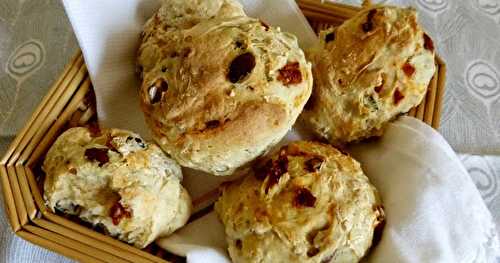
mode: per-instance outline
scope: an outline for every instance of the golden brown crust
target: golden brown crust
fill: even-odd
[[[377,6],[361,12],[338,27],[324,31],[320,34],[321,42],[320,46],[310,52],[309,56],[313,64],[313,72],[315,79],[313,93],[302,118],[316,133],[334,143],[342,143],[369,137],[379,133],[385,123],[420,103],[426,93],[427,87],[435,71],[433,46],[417,22],[414,9],[382,6]]]
[[[299,141],[290,144],[257,165],[245,178],[222,187],[222,195],[215,205],[215,209],[224,224],[229,246],[228,250],[233,262],[357,262],[365,255],[371,245],[376,229],[379,233],[384,220],[383,208],[376,190],[363,173],[358,162],[329,145],[312,142]]]
[[[167,235],[186,224],[191,212],[191,201],[187,192],[181,185],[182,175],[180,166],[164,154],[158,146],[144,141],[136,134],[124,130],[112,129],[96,130],[79,127],[66,130],[50,148],[43,163],[43,169],[46,174],[44,185],[44,198],[48,206],[53,212],[57,210],[80,217],[84,221],[104,228],[109,234],[138,247],[143,248],[160,236]]]
[[[200,20],[190,27],[176,28],[155,25],[155,17],[146,26],[143,41],[139,50],[138,63],[142,71],[141,105],[156,140],[164,150],[183,165],[218,175],[227,175],[264,152],[283,137],[293,124],[311,93],[312,85],[312,75],[309,64],[298,46],[296,38],[275,28],[263,26],[260,21],[232,11],[231,16],[221,10],[212,18]],[[171,22],[158,19],[157,23],[167,25]]]

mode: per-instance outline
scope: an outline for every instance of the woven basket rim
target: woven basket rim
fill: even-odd
[[[2,185],[6,212],[11,228],[18,236],[35,244],[82,262],[169,262],[150,253],[143,251],[51,212],[45,207],[40,186],[40,173],[37,169],[40,161],[59,133],[68,127],[85,125],[96,116],[92,87],[85,63],[81,51],[78,52],[51,87],[26,124],[13,141],[0,162],[0,184]],[[436,73],[429,86],[427,94],[423,102],[408,113],[437,129],[440,121],[446,78],[446,65],[440,57],[436,54]],[[321,23],[338,24],[359,11],[359,7],[335,3],[323,3],[318,0],[297,0],[298,5],[314,27],[318,27]],[[193,201],[203,203],[204,199]],[[164,252],[158,251],[159,256]]]

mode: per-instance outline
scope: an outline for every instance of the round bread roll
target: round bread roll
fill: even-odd
[[[263,153],[279,141],[293,125],[310,95],[312,88],[311,66],[307,61],[294,36],[282,32],[277,28],[267,26],[258,20],[246,17],[233,1],[204,1],[221,8],[216,12],[214,8],[191,9],[179,4],[175,10],[177,20],[173,21],[164,6],[146,25],[138,56],[138,63],[142,79],[140,90],[141,104],[148,124],[156,141],[165,151],[182,165],[216,175],[229,175],[237,168],[247,163]],[[183,22],[178,26],[183,16],[192,17],[193,11],[197,17],[212,17],[204,19],[196,19],[194,24]],[[179,11],[183,6],[185,14]],[[204,10],[211,10],[208,15]]]
[[[180,167],[176,162],[166,157],[158,146],[145,142],[136,134],[124,130],[112,129],[97,131],[80,127],[67,130],[55,142],[48,152],[43,164],[43,169],[46,174],[44,185],[44,198],[50,210],[78,216],[83,220],[102,228],[111,235],[140,248],[145,247],[158,237],[168,235],[185,224],[191,214],[191,201],[187,192],[181,185],[182,175]]]
[[[367,252],[370,247],[380,236],[384,221],[384,211],[376,189],[372,186],[360,167],[359,163],[350,157],[343,154],[331,146],[314,142],[298,141],[284,147],[270,159],[264,161],[247,176],[222,188],[222,195],[215,205],[215,209],[224,225],[228,244],[228,250],[233,262],[321,262],[325,263],[342,262],[358,262]]]
[[[301,118],[314,132],[336,145],[365,138],[375,135],[380,135],[386,123],[400,114],[408,111],[421,102],[426,93],[428,85],[435,71],[434,47],[431,39],[422,30],[417,21],[415,9],[378,6],[361,12],[338,27],[321,32],[319,47],[311,51],[310,58],[313,64],[314,85],[312,97],[307,104]]]

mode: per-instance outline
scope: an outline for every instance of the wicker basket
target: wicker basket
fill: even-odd
[[[106,235],[77,219],[54,213],[47,209],[42,198],[42,189],[44,175],[40,168],[44,155],[59,134],[70,127],[87,125],[96,120],[95,101],[91,84],[81,53],[79,53],[72,60],[37,108],[27,123],[14,140],[0,163],[0,178],[3,189],[6,211],[13,231],[19,236],[31,242],[82,262],[166,262],[180,260],[154,245],[142,250],[136,248]],[[343,5],[322,3],[317,0],[300,0],[299,5],[316,31],[332,25],[338,25],[357,12],[359,8]],[[422,120],[433,127],[438,129],[444,88],[446,66],[438,56],[436,61],[438,69],[428,88],[427,96],[421,105],[411,110],[408,114]]]

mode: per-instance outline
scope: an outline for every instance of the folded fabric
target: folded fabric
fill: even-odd
[[[125,1],[111,0],[95,0],[85,1],[63,0],[64,7],[72,25],[80,46],[96,93],[97,109],[100,124],[104,127],[119,128],[134,131],[147,139],[151,137],[139,105],[139,95],[136,88],[140,85],[135,72],[135,63],[137,51],[139,44],[139,35],[145,23],[160,6],[161,0],[129,0]],[[315,34],[295,2],[290,0],[257,1],[253,0],[241,0],[247,14],[261,19],[267,23],[278,26],[284,31],[295,33],[299,38],[299,42],[303,48],[311,46],[317,41]],[[205,193],[215,188],[222,182],[233,179],[232,177],[215,177],[190,169],[183,169],[184,179],[184,185],[190,193],[193,199],[198,199]],[[194,207],[196,211],[207,203],[203,202]]]
[[[367,259],[372,262],[492,262],[499,253],[498,239],[490,215],[470,178],[452,150],[443,138],[431,128],[413,118],[402,118],[389,126],[385,135],[378,141],[354,146],[351,152],[362,164],[367,174],[381,192],[387,214],[387,224],[382,240]],[[139,106],[137,90],[139,83],[134,72],[138,37],[143,25],[159,6],[159,0],[94,0],[84,1],[62,0],[82,50],[96,94],[99,120],[103,126],[132,130],[148,138],[149,133]],[[179,255],[187,255],[188,262],[222,262],[226,258],[223,229],[215,215],[211,214],[193,222],[170,237],[157,242],[168,250]],[[295,33],[305,49],[316,41],[313,32],[293,0],[241,0],[248,14],[261,19],[267,23]],[[198,199],[230,177],[214,177],[184,168],[184,184],[194,199]],[[293,140],[309,138],[300,127],[295,127],[280,144]],[[213,200],[209,198],[196,204],[199,209]]]
[[[447,142],[435,130],[418,120],[410,117],[402,117],[390,125],[384,135],[378,140],[353,146],[349,151],[360,163],[373,184],[379,189],[385,208],[387,222],[380,242],[366,258],[367,262],[492,262],[499,256],[499,242],[491,215],[469,175]],[[216,219],[215,211],[186,226],[171,237],[161,239],[156,243],[170,251],[188,258],[188,262],[197,263],[220,262],[221,248],[225,247],[225,241],[219,238],[224,235],[222,223]],[[201,253],[207,256],[199,261],[190,255]]]

